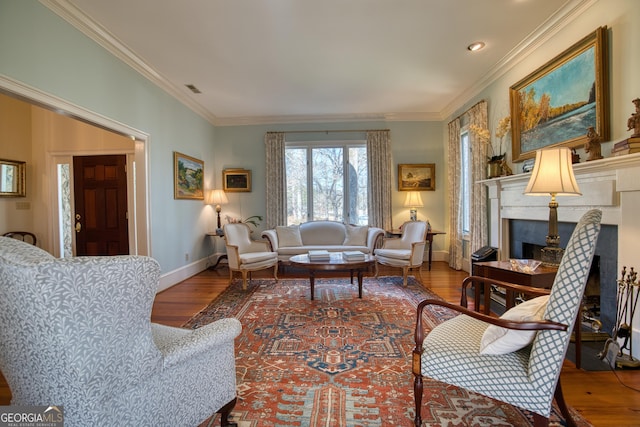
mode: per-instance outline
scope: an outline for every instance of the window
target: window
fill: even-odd
[[[367,154],[365,142],[356,142],[350,141],[327,144],[310,143],[306,144],[296,143],[288,143],[285,150],[286,179],[287,221],[289,225],[314,220],[331,220],[361,225],[368,225],[368,187]]]
[[[460,138],[461,150],[460,148],[461,160],[460,176],[461,194],[462,234],[465,235],[469,235],[470,231],[471,203],[471,159],[470,140],[468,130],[466,127],[461,130]]]

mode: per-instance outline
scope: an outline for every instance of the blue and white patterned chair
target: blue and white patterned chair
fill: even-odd
[[[466,301],[462,301],[462,307],[437,300],[423,300],[417,308],[416,345],[413,354],[414,394],[415,402],[415,426],[421,426],[420,410],[422,405],[423,376],[457,386],[533,412],[535,426],[547,426],[554,396],[569,425],[574,425],[563,398],[559,380],[560,372],[586,284],[600,229],[601,214],[600,210],[590,210],[580,220],[570,238],[546,303],[539,311],[543,320],[535,321],[508,321],[466,309]],[[521,332],[532,331],[532,343],[521,349],[503,354],[480,354],[482,338],[490,324]],[[423,308],[432,304],[447,307],[463,313],[438,325],[425,337],[422,321]],[[465,280],[465,284],[485,280],[471,276]],[[528,287],[514,285],[520,293]],[[535,294],[540,294],[539,290],[529,289]]]
[[[229,425],[227,417],[236,402],[236,381],[234,340],[242,329],[237,319],[222,319],[194,331],[150,323],[150,317],[160,272],[157,262],[151,258],[137,256],[56,258],[39,248],[11,238],[0,237],[0,368],[12,392],[12,405],[63,405],[65,426],[195,426],[219,411],[222,415],[222,425]]]

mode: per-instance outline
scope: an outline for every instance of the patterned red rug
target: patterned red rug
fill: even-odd
[[[239,427],[278,426],[342,427],[361,426],[413,426],[414,413],[411,362],[415,309],[421,299],[438,297],[411,278],[407,287],[402,287],[402,277],[365,278],[362,300],[357,297],[357,285],[351,285],[348,279],[316,279],[316,299],[311,302],[308,280],[253,280],[246,292],[241,289],[241,283],[237,281],[183,327],[196,328],[222,317],[236,317],[243,323],[243,331],[236,341],[238,402],[232,414]],[[422,417],[425,426],[531,426],[532,422],[528,414],[513,407],[461,389],[425,378]],[[452,316],[450,310],[435,308],[426,314],[428,324],[432,326]],[[551,425],[563,425],[555,413]],[[220,425],[217,416],[208,421],[210,425]],[[576,414],[580,426],[590,425]]]

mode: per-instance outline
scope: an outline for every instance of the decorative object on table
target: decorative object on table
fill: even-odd
[[[309,251],[308,252],[308,256],[310,261],[327,261],[330,259],[330,255],[329,251],[325,250],[311,250]]]
[[[343,259],[347,261],[360,261],[365,259],[365,255],[363,252],[359,251],[343,251],[342,254]]]
[[[0,197],[26,197],[26,182],[25,178],[26,170],[26,162],[22,161],[9,160],[5,159],[0,159]]]
[[[223,182],[223,188],[225,192],[251,192],[251,171],[244,169],[225,169],[222,176]]]
[[[435,190],[435,164],[398,164],[398,191],[431,191]]]
[[[417,208],[424,206],[420,193],[416,191],[409,191],[405,200],[404,206],[410,208],[410,221],[417,221]]]
[[[607,27],[601,27],[596,30],[514,85],[510,87],[510,96],[512,127],[512,161],[518,162],[534,156],[534,151],[550,146],[566,146],[572,148],[583,146],[587,138],[583,131],[591,125],[605,141],[609,139],[608,82],[608,58]]]
[[[204,200],[204,162],[195,158],[178,152],[174,152],[174,199],[189,199]]]
[[[524,193],[528,195],[551,195],[549,206],[549,230],[546,239],[547,246],[541,250],[541,257],[544,264],[551,265],[558,265],[562,257],[564,250],[559,247],[560,239],[558,232],[557,207],[556,196],[573,196],[581,194],[574,175],[571,160],[571,150],[565,146],[557,148],[538,150],[536,154],[536,158],[533,171]]]
[[[222,235],[222,228],[220,215],[221,209],[221,205],[228,203],[228,199],[225,194],[223,190],[218,189],[209,191],[207,198],[206,203],[210,205],[215,205],[215,209],[217,214],[217,225],[216,234]]]
[[[580,163],[580,157],[576,150],[574,149],[571,150],[572,154],[572,164],[575,164]],[[532,164],[533,166],[533,163]]]
[[[532,273],[541,265],[541,261],[537,260],[529,259],[509,259],[512,270],[525,273]]]
[[[601,139],[595,130],[593,126],[589,126],[587,133],[587,140],[584,146],[585,152],[589,154],[587,161],[598,160],[604,158],[601,154]]]
[[[513,173],[506,161],[506,153],[503,149],[502,145],[504,138],[510,131],[511,118],[507,116],[499,120],[496,130],[495,137],[498,142],[497,151],[491,140],[491,134],[489,130],[480,126],[474,125],[470,125],[469,129],[476,139],[483,145],[488,146],[487,171],[487,178],[493,178],[503,176],[512,175]]]
[[[535,159],[531,158],[533,159],[528,159],[522,162],[522,172],[525,173],[531,172],[533,169],[535,161]]]
[[[634,132],[630,137],[640,137],[640,98],[635,98],[632,102],[635,106],[635,112],[631,114],[631,115],[627,122],[628,126],[628,130],[632,130]]]
[[[632,266],[627,273],[627,267],[623,266],[621,277],[617,281],[618,285],[617,292],[617,314],[612,337],[605,342],[603,351],[598,355],[602,361],[606,358],[612,368],[640,368],[640,360],[633,358],[632,346],[633,338],[632,323],[640,294],[640,284],[637,279],[637,273]],[[623,340],[621,346],[618,340]],[[628,353],[623,352],[627,349]]]

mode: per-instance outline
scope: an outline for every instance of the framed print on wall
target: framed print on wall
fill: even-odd
[[[224,169],[223,172],[223,190],[226,192],[251,192],[251,171],[244,169]]]
[[[565,146],[573,148],[583,145],[588,139],[586,135],[589,127],[593,127],[604,141],[609,139],[608,75],[607,28],[601,27],[510,88],[511,119],[512,127],[512,161],[516,162],[535,157],[535,150],[551,146]]]
[[[398,164],[398,191],[431,191],[435,190],[435,164]]]
[[[194,158],[178,152],[174,152],[174,199],[185,199],[204,200],[204,161]]]

